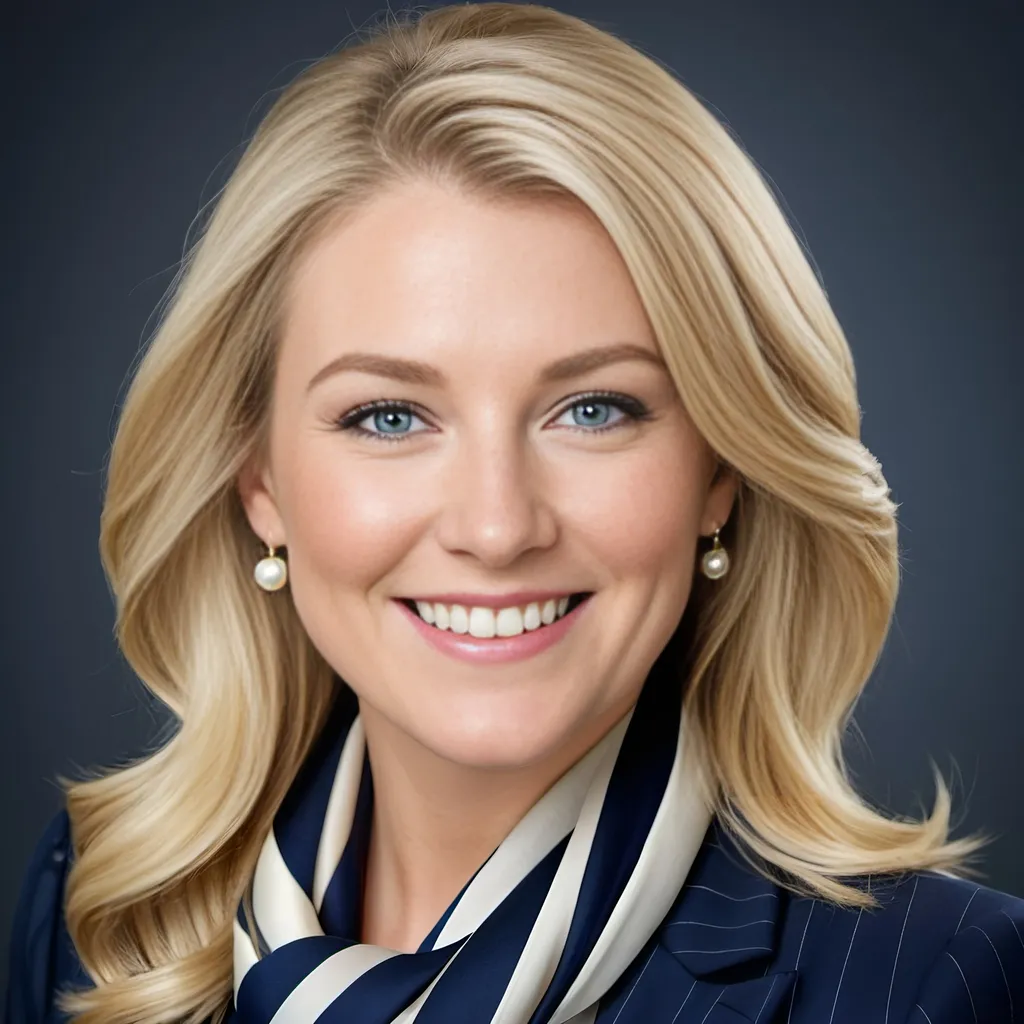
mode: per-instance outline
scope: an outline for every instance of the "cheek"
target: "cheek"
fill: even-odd
[[[596,474],[580,485],[573,496],[566,498],[566,507],[572,509],[572,518],[593,549],[601,552],[602,560],[619,578],[638,575],[657,576],[667,573],[688,575],[687,568],[691,567],[704,498],[699,459],[677,443],[656,446],[622,459],[612,472]]]
[[[405,475],[354,460],[343,466],[328,442],[322,446],[327,451],[309,451],[291,461],[286,496],[289,554],[298,586],[303,578],[316,579],[341,587],[368,588],[402,560],[420,533],[424,517],[422,495],[418,501],[414,484]]]

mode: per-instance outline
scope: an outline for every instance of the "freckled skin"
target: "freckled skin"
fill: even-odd
[[[437,793],[480,793],[479,777],[496,817],[496,838],[632,705],[653,662],[676,627],[688,600],[698,540],[728,518],[736,489],[688,418],[665,370],[640,360],[622,361],[558,383],[540,383],[540,371],[550,362],[590,348],[628,341],[657,353],[657,344],[627,270],[604,228],[582,205],[544,201],[486,202],[428,183],[411,183],[381,196],[329,230],[297,266],[286,310],[274,388],[269,464],[249,467],[238,483],[252,527],[266,542],[287,545],[291,597],[315,645],[358,695],[375,773],[395,792],[410,786],[443,817],[453,817]],[[434,649],[418,636],[392,599],[449,591],[498,593],[530,588],[596,592],[564,640],[528,660],[490,665],[469,664]],[[362,372],[342,371],[305,390],[315,373],[340,354],[356,351],[423,361],[448,378],[442,387],[403,383]],[[410,404],[414,417],[403,441],[380,440],[337,429],[337,420],[354,407],[381,398]],[[634,423],[612,405],[608,418],[621,424],[601,433],[573,419],[573,399],[595,389],[625,393],[647,406],[651,419]],[[381,429],[370,412],[361,425]]]

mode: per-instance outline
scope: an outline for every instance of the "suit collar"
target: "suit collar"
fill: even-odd
[[[773,970],[788,893],[756,872],[717,823],[713,820],[683,887],[653,938],[649,953],[638,971],[623,981],[600,1017],[619,1024],[645,1024],[652,1020],[672,1020],[679,1024],[737,1024],[741,1021],[762,1024],[781,1024],[798,972]]]
[[[700,978],[727,970],[730,977],[760,976],[757,966],[770,964],[774,958],[779,939],[783,906],[789,897],[784,889],[756,872],[716,819],[712,821],[685,883],[659,930],[659,941],[693,977]],[[749,965],[749,972],[742,971],[743,965]]]

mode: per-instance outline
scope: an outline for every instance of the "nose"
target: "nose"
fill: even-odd
[[[527,552],[552,547],[558,535],[557,518],[549,500],[544,468],[534,452],[509,431],[462,438],[453,452],[445,474],[441,511],[437,521],[437,534],[440,544],[451,553],[470,554],[489,568],[501,568],[513,563]]]

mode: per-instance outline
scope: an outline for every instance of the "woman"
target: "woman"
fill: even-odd
[[[1024,902],[957,877],[979,840],[948,840],[949,796],[940,779],[934,814],[922,822],[882,818],[853,791],[841,765],[840,734],[885,640],[899,583],[895,509],[877,462],[861,443],[853,364],[839,324],[767,187],[732,138],[672,76],[623,42],[572,17],[532,5],[462,4],[389,25],[307,70],[275,103],[226,188],[131,386],[113,449],[102,523],[102,558],[118,600],[120,644],[140,677],[179,717],[178,732],[153,756],[101,778],[68,784],[67,810],[50,825],[27,875],[14,932],[9,1022],[272,1021],[587,1023],[1009,1022],[1024,1014]]]

